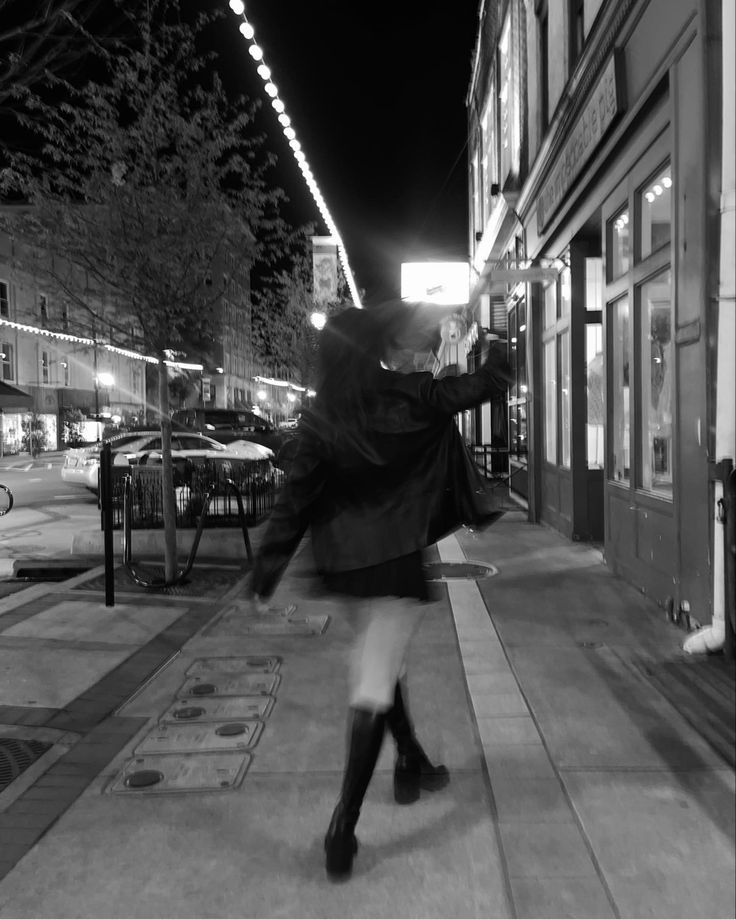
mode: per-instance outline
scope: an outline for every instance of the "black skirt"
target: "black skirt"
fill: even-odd
[[[415,552],[368,567],[339,572],[328,573],[323,575],[325,586],[332,591],[359,597],[369,597],[390,596],[415,598],[426,602],[430,597],[424,570],[422,552]]]

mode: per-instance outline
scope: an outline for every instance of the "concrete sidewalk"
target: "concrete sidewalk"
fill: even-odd
[[[432,758],[446,763],[453,774],[449,787],[406,808],[394,805],[391,792],[392,751],[386,743],[358,825],[361,847],[350,883],[332,886],[324,877],[322,839],[337,794],[344,758],[347,628],[337,599],[320,594],[306,547],[291,565],[274,605],[298,604],[290,625],[277,611],[260,623],[246,619],[237,604],[243,581],[236,569],[195,567],[192,590],[164,595],[118,590],[115,608],[105,608],[99,570],[25,598],[21,593],[0,602],[0,735],[51,746],[0,794],[0,914],[4,919],[293,917],[297,919],[358,917],[552,919],[727,918],[734,913],[734,772],[729,764],[648,677],[661,664],[686,664],[681,650],[682,636],[650,602],[610,574],[595,551],[510,514],[483,535],[462,530],[433,549],[433,562],[478,562],[477,579],[450,579],[429,609],[409,659],[410,702],[421,740]],[[246,680],[262,688],[260,719],[244,720],[248,747],[235,748],[210,728],[235,723],[233,700]],[[194,732],[201,749],[228,753],[181,753],[165,760],[166,744],[193,726],[172,727],[171,714],[185,708],[206,712]],[[127,789],[123,779],[158,767],[165,778],[159,785]],[[233,771],[239,756],[248,771]]]

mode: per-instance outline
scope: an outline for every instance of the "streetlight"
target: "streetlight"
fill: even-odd
[[[323,329],[326,323],[327,319],[326,315],[320,311],[314,311],[310,317],[310,321],[313,327],[319,331]]]

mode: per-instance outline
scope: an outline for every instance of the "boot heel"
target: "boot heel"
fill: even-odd
[[[420,797],[420,776],[415,774],[394,774],[394,799],[397,804],[402,805],[407,805],[415,803]]]

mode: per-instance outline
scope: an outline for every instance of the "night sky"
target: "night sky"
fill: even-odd
[[[364,289],[366,303],[398,295],[401,261],[433,259],[465,259],[467,255],[467,126],[465,105],[477,25],[478,0],[460,0],[452,4],[421,0],[373,0],[368,4],[343,0],[246,0],[246,12],[305,154],[345,244],[358,287]],[[240,21],[221,0],[227,15],[216,31],[222,38],[220,63],[235,88],[265,103],[258,125],[268,132],[267,144],[281,159],[273,177],[291,199],[289,216],[298,224],[320,219],[270,104],[238,28]]]

